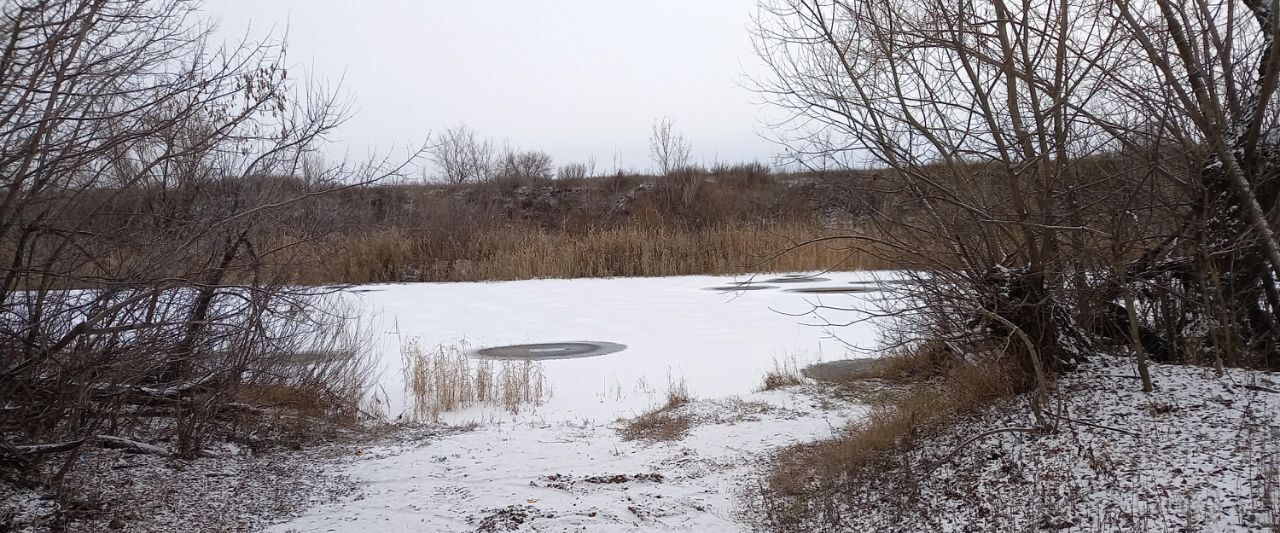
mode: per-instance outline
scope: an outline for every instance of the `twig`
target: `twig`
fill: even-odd
[[[1280,393],[1280,390],[1275,389],[1262,386],[1245,384],[1243,387],[1248,390],[1252,390],[1265,392],[1276,393]]]
[[[1006,427],[987,431],[970,438],[961,443],[954,448],[946,456],[924,468],[926,474],[930,473],[937,468],[950,461],[963,449],[973,443],[984,438],[995,435],[1005,433],[1019,432],[1024,433],[1032,433],[1038,431],[1038,428],[1013,427]]]
[[[1100,429],[1113,431],[1132,436],[1141,436],[1137,433],[1122,429],[1092,423],[1081,420],[1074,419],[1053,413],[1048,413],[1049,415],[1071,423],[1075,423]]]

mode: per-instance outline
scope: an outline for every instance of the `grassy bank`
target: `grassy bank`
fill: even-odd
[[[891,501],[895,495],[908,493],[898,485],[909,485],[926,465],[912,463],[909,457],[932,436],[951,429],[971,415],[1014,396],[1025,387],[1026,379],[1009,371],[1010,365],[994,361],[971,364],[948,358],[938,350],[927,348],[882,358],[868,371],[851,374],[846,381],[822,384],[831,394],[856,396],[872,406],[868,416],[852,424],[831,439],[794,446],[779,454],[760,485],[758,514],[770,531],[807,531],[819,525],[833,526],[842,522],[853,497],[864,492],[863,487],[876,487],[876,493]],[[887,483],[884,472],[894,472],[897,478]]]

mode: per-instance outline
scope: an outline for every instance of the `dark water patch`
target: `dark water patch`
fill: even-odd
[[[626,346],[618,343],[591,341],[574,341],[568,342],[525,344],[483,348],[476,351],[475,355],[482,358],[498,360],[549,360],[575,358],[594,357],[615,353],[626,349]]]
[[[852,286],[827,286],[825,287],[810,287],[786,289],[786,292],[808,294],[850,294],[877,292],[881,289],[871,286],[864,287]]]
[[[771,289],[775,289],[778,287],[772,285],[750,284],[743,284],[709,287],[702,289],[705,290],[723,292],[750,291]]]
[[[832,382],[842,382],[868,372],[874,367],[877,359],[848,359],[814,364],[802,369],[801,373],[806,377],[817,381]]]
[[[854,285],[884,286],[893,285],[905,285],[915,283],[911,280],[897,279],[891,279],[889,280],[868,280],[850,281],[849,284]]]
[[[830,278],[811,276],[785,276],[766,280],[762,283],[811,283],[832,281]]]

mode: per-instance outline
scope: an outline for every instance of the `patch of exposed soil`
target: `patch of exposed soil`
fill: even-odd
[[[634,482],[662,483],[665,477],[661,474],[654,472],[630,475],[626,474],[599,475],[579,477],[559,473],[543,476],[538,481],[530,482],[532,486],[569,490],[578,484],[607,485],[624,484]]]
[[[483,515],[478,517],[468,517],[468,523],[475,525],[477,533],[483,533],[515,531],[539,518],[551,519],[556,517],[553,513],[545,512],[531,505],[512,505],[504,508],[494,509],[486,509],[482,511]]]

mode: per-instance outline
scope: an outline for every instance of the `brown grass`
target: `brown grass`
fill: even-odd
[[[806,380],[802,373],[798,358],[791,356],[781,360],[774,358],[774,367],[766,373],[762,380],[760,390],[765,391],[773,390],[805,384]]]
[[[286,409],[302,415],[315,417],[322,416],[330,412],[334,407],[334,399],[314,388],[303,388],[287,384],[273,383],[271,384],[250,384],[242,386],[236,395],[237,401],[250,406],[278,409]]]
[[[691,425],[691,420],[689,416],[659,409],[644,413],[628,421],[618,430],[623,440],[664,441],[673,441],[682,439],[688,432]]]
[[[805,246],[774,257],[799,242],[818,236],[818,229],[797,224],[776,225],[746,224],[693,229],[687,228],[630,226],[587,230],[583,233],[548,232],[525,226],[483,229],[469,236],[466,241],[452,243],[453,248],[446,255],[424,235],[396,228],[340,236],[323,245],[332,249],[322,264],[315,264],[301,275],[307,283],[362,283],[396,281],[467,281],[559,278],[659,276],[809,271],[829,269],[856,270],[888,268],[893,265],[869,253],[854,252],[848,242],[831,242]]]
[[[413,400],[412,413],[416,419],[437,420],[441,413],[463,409],[476,405],[499,405],[513,414],[523,406],[540,404],[550,397],[551,392],[541,365],[529,360],[495,362],[491,360],[471,357],[464,345],[439,346],[428,350],[416,339],[411,339],[401,345],[402,367],[406,382],[406,388]]]
[[[1000,399],[1009,397],[1022,390],[1025,380],[1002,361],[991,361],[974,364],[958,361],[940,361],[935,347],[926,347],[922,350],[887,357],[863,379],[918,380],[909,391],[885,403],[875,404],[866,418],[849,426],[837,438],[793,447],[780,454],[762,488],[769,522],[785,530],[789,524],[807,523],[807,516],[831,502],[825,499],[844,483],[855,483],[861,473],[889,468],[921,439]]]
[[[619,432],[623,440],[666,441],[680,440],[686,435],[692,424],[691,418],[686,414],[676,412],[682,407],[690,403],[692,399],[684,379],[674,380],[669,377],[666,399],[664,403],[636,417],[622,422]]]
[[[374,381],[374,361],[370,347],[369,330],[358,320],[348,319],[352,311],[336,302],[324,309],[324,315],[313,324],[301,326],[285,335],[286,341],[258,355],[264,370],[247,375],[230,389],[229,409],[232,435],[252,435],[245,442],[254,447],[269,447],[277,445],[299,446],[345,433],[362,421],[374,424],[360,424],[362,431],[376,430],[385,413],[367,400]]]
[[[898,384],[912,384],[919,383],[945,375],[955,362],[951,358],[946,348],[940,343],[930,343],[910,349],[900,350],[880,359],[867,371],[850,377],[854,380],[880,380]]]

